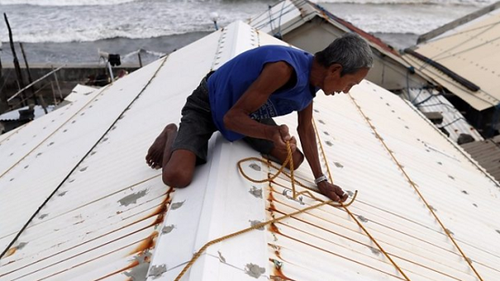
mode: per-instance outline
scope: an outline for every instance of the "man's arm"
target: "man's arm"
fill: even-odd
[[[246,91],[224,116],[224,126],[228,129],[239,133],[246,136],[257,138],[270,140],[274,142],[278,148],[286,147],[285,141],[291,139],[286,125],[276,126],[271,126],[263,124],[251,119],[249,115],[259,109],[268,99],[271,94],[286,84],[294,73],[294,69],[288,64],[284,62],[267,63],[258,78],[251,85]],[[295,151],[295,144],[291,151]]]
[[[298,113],[298,126],[297,130],[301,141],[303,151],[306,158],[316,179],[324,175],[323,174],[318,154],[318,149],[316,139],[316,134],[312,123],[313,101],[307,107]],[[334,201],[339,201],[343,202],[347,199],[348,195],[344,193],[341,188],[327,181],[322,181],[317,185],[322,194],[328,197]]]

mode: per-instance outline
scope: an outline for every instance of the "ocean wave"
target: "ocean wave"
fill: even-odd
[[[131,2],[125,5],[99,6],[37,6],[27,5],[2,7],[7,14],[14,34],[14,40],[29,43],[54,42],[85,42],[117,38],[143,39],[198,32],[214,31],[214,26],[209,16],[212,11],[219,14],[218,26],[223,27],[236,20],[245,20],[266,10],[267,4],[259,1],[243,0],[134,0],[106,0],[107,3]],[[341,0],[320,0],[321,5],[335,14],[368,32],[397,33],[410,33],[419,34],[424,33],[471,12],[477,8],[469,6],[458,6],[451,8],[445,5],[399,5],[395,6],[379,5],[342,4]],[[105,2],[104,0],[57,0],[61,3],[86,3]],[[56,0],[0,0],[0,4],[7,1],[16,2],[56,2]],[[8,33],[5,25],[0,24],[0,38],[8,38]],[[356,1],[370,1],[387,2],[392,0],[352,0]],[[417,0],[398,0],[408,2]]]
[[[95,5],[101,6],[105,6],[128,3],[136,1],[138,0],[0,0],[0,5],[24,5],[47,6],[97,6]]]
[[[127,39],[143,39],[156,38],[166,36],[180,35],[185,34],[199,32],[207,32],[214,31],[213,26],[208,26],[204,27],[195,27],[173,30],[153,30],[153,29],[129,31],[127,32],[103,29],[99,30],[87,31],[76,33],[71,30],[64,32],[52,33],[54,32],[40,32],[32,34],[24,34],[17,37],[17,41],[28,43],[33,43],[52,42],[57,43],[80,42],[87,42],[103,40],[124,38]]]
[[[461,6],[484,6],[492,4],[496,2],[496,0],[316,0],[312,1],[319,4],[323,3],[348,4],[364,4],[387,5],[403,5],[407,4],[418,5],[446,5],[450,6],[454,5]]]
[[[124,5],[116,5],[104,8],[96,6],[60,7],[44,7],[24,5],[22,10],[14,6],[10,6],[11,12],[7,11],[14,35],[14,40],[29,43],[52,42],[85,42],[116,38],[144,39],[196,32],[214,31],[214,25],[210,17],[210,12],[217,11],[219,15],[218,26],[224,26],[236,20],[243,20],[267,8],[265,4],[245,1],[234,4],[224,4],[213,2],[203,5],[193,2],[187,2],[166,3],[162,1],[143,0]],[[8,38],[7,29],[0,23],[0,38]]]
[[[107,6],[135,2],[158,2],[158,0],[80,0],[0,0],[0,5],[25,5],[48,6]],[[497,0],[313,0],[310,2],[319,3],[338,3],[361,4],[424,4],[447,5],[458,5],[483,6],[495,3]],[[162,0],[165,2],[174,4],[177,3],[198,3],[202,4],[211,3],[238,2],[242,3],[247,2],[265,2],[265,0],[187,0]]]

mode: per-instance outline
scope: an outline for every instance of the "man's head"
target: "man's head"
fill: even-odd
[[[328,95],[334,94],[336,92],[342,92],[347,93],[351,87],[359,83],[367,74],[373,63],[372,51],[366,41],[354,33],[346,33],[345,35],[335,40],[327,47],[323,50],[315,54],[315,61],[324,71],[323,76],[318,86]]]

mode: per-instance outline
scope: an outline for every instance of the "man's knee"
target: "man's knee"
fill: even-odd
[[[188,171],[184,171],[176,169],[169,169],[163,171],[162,176],[163,183],[169,186],[178,188],[182,188],[188,186],[191,182],[193,177],[192,172]]]

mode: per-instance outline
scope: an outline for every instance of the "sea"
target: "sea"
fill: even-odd
[[[27,59],[30,64],[94,64],[100,62],[99,51],[120,55],[124,64],[138,64],[137,52],[140,50],[143,63],[151,62],[202,37],[215,30],[215,26],[211,18],[215,12],[218,16],[217,25],[223,27],[237,20],[245,20],[266,11],[270,6],[280,1],[267,0],[0,0],[0,11],[7,17],[11,27],[17,55],[22,64],[23,59],[19,46],[21,42]],[[418,36],[456,19],[493,3],[496,0],[321,0],[312,2],[317,3],[339,17],[380,38],[398,49],[414,45]],[[12,62],[12,55],[7,26],[5,20],[0,19],[1,60],[5,66]]]

